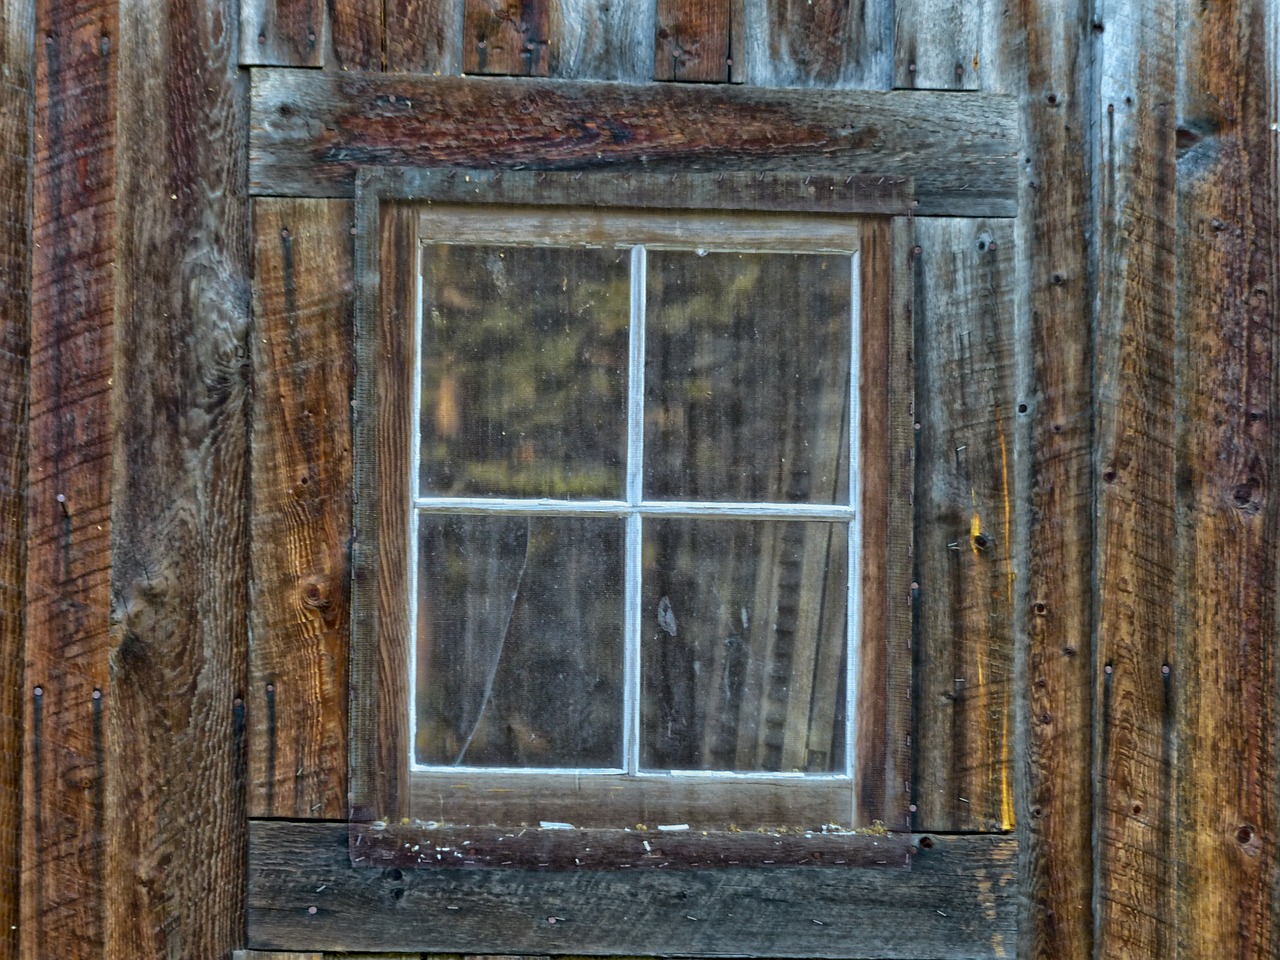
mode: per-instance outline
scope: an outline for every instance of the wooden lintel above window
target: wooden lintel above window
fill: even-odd
[[[1018,127],[1016,100],[1007,96],[916,91],[802,90],[543,81],[524,79],[434,77],[397,74],[350,75],[307,70],[252,70],[250,184],[255,195],[353,196],[356,168],[436,166],[561,169],[611,168],[655,172],[797,170],[843,177],[886,174],[914,180],[917,215],[1008,217],[1016,214]]]

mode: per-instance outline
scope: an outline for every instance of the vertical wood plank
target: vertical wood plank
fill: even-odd
[[[469,74],[528,76],[549,76],[548,50],[551,18],[551,3],[547,0],[465,0],[464,17],[463,70]]]
[[[1266,0],[1237,0],[1211,5],[1180,3],[1178,170],[1177,192],[1180,331],[1179,409],[1177,414],[1178,574],[1185,616],[1171,673],[1178,724],[1178,934],[1183,958],[1269,958],[1277,952],[1277,798],[1276,794],[1277,556],[1280,499],[1276,491],[1280,444],[1275,427],[1280,410],[1280,359],[1276,299],[1280,281],[1280,177],[1276,131],[1280,11]],[[1139,89],[1133,106],[1116,106],[1137,112],[1142,102]]]
[[[400,512],[386,505],[410,503],[409,475],[410,439],[415,428],[411,404],[418,260],[417,213],[411,206],[357,197],[357,298],[356,363],[362,375],[356,384],[353,471],[355,489],[375,492],[357,499],[354,510],[352,552],[354,618],[351,654],[352,688],[363,694],[352,702],[350,732],[351,819],[358,821],[395,820],[409,815],[407,714],[402,705],[409,702],[409,622],[403,599],[409,588],[407,526]]]
[[[253,471],[251,639],[249,652],[248,743],[250,816],[341,819],[347,808],[347,651],[349,639],[349,562],[351,475],[350,424],[353,295],[352,228],[355,210],[349,201],[265,199],[254,202]]]
[[[649,2],[616,3],[611,0],[555,0],[552,5],[551,28],[550,75],[558,78],[646,83],[654,78],[655,6]]]
[[[102,953],[105,866],[100,838],[104,806],[104,713],[108,684],[109,574],[112,351],[113,347],[114,125],[117,34],[115,3],[43,0],[35,5],[37,35],[34,157],[29,479],[26,522],[28,539],[26,610],[22,935],[24,956],[84,957]]]
[[[463,0],[385,0],[386,70],[393,72],[412,72],[439,75],[454,75],[462,72]]]
[[[324,33],[328,23],[323,0],[240,0],[241,45],[240,64],[247,65],[316,67],[324,65]]]
[[[987,0],[896,0],[894,6],[896,23],[893,58],[893,85],[898,88],[969,90],[989,88],[1003,72],[999,60],[1001,49],[999,41],[1000,23],[1006,14],[1004,5]]]
[[[1016,231],[1018,403],[1027,405],[1015,436],[1015,463],[1027,496],[1015,504],[1016,556],[1026,559],[1015,580],[1014,617],[1018,643],[1014,679],[1019,689],[1015,735],[1016,763],[1028,778],[1015,786],[1026,913],[1020,926],[1019,956],[1041,960],[1086,960],[1093,955],[1091,802],[1093,574],[1091,308],[1090,250],[1081,219],[1090,204],[1089,104],[1091,93],[1088,4],[1078,0],[1037,1],[1015,6],[1001,19],[997,75],[985,78],[995,90],[1020,97],[1026,150]]]
[[[0,960],[18,960],[20,924],[23,710],[23,634],[26,568],[26,495],[28,464],[27,413],[31,299],[31,211],[34,69],[34,4],[26,0],[0,1],[0,62],[6,66],[0,74]]]
[[[745,76],[743,59],[745,26],[744,0],[657,0],[657,15],[653,79],[660,81],[699,82],[742,82]]]
[[[915,772],[916,830],[950,832],[1011,830],[1014,825],[1012,737],[1015,567],[1013,506],[1024,493],[1013,474],[1013,442],[1017,412],[1015,356],[1015,256],[1012,221],[935,219],[916,222],[922,274],[916,291],[917,420],[920,424],[916,503],[917,630]]]
[[[1178,602],[1175,563],[1175,317],[1176,313],[1175,128],[1176,10],[1164,3],[1124,0],[1095,7],[1095,68],[1098,168],[1095,174],[1097,309],[1095,341],[1096,490],[1095,805],[1097,876],[1095,929],[1099,957],[1174,955],[1172,830],[1174,822],[1172,677],[1165,670],[1172,662]]]
[[[328,46],[324,60],[326,68],[334,70],[377,72],[385,68],[386,26],[387,16],[383,0],[329,0],[327,7],[329,17],[328,30]],[[394,0],[384,0],[389,4]]]
[[[893,3],[885,0],[857,3],[846,0],[755,0],[747,5],[745,21],[746,76],[749,83],[760,86],[837,87],[864,89],[889,89],[893,76]]]
[[[111,570],[115,617],[112,635],[108,755],[111,770],[106,809],[107,955],[125,957],[223,957],[243,941],[246,825],[243,698],[246,682],[249,563],[249,290],[246,186],[247,78],[237,67],[237,6],[233,0],[137,0],[121,6],[118,138],[117,335],[113,413],[115,422]]]

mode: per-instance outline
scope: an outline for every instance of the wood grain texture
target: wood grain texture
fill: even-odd
[[[1025,151],[1016,234],[1018,403],[1028,405],[1014,429],[1014,469],[1026,495],[1014,504],[1015,544],[1015,633],[1023,640],[1015,654],[1016,708],[1015,749],[1027,779],[1015,784],[1015,810],[1024,857],[1023,889],[1026,912],[1021,923],[1018,956],[1040,960],[1085,960],[1093,955],[1091,759],[1093,691],[1092,632],[1093,503],[1090,249],[1083,225],[1090,205],[1088,107],[1091,91],[1088,4],[1059,0],[1018,5],[1001,18],[997,74],[984,82],[1021,98]]]
[[[894,38],[893,4],[880,2],[860,3],[849,0],[764,0],[747,4],[745,22],[746,80],[753,85],[783,87],[826,87],[886,90],[892,86]]]
[[[109,572],[113,292],[116,16],[114,3],[66,3],[49,1],[35,5],[37,35],[34,146],[30,415],[27,527],[24,778],[22,933],[24,955],[82,957],[102,952],[105,900],[102,836],[105,784],[104,710],[108,686]]]
[[[645,83],[653,78],[655,49],[655,6],[650,3],[618,3],[611,0],[554,0],[551,5],[551,26],[550,75],[557,78]]]
[[[1016,910],[1015,841],[999,837],[922,837],[910,871],[880,868],[817,869],[769,868],[692,871],[581,871],[548,874],[498,870],[376,869],[353,867],[348,853],[346,824],[253,821],[251,827],[248,941],[254,949],[382,951],[462,950],[487,952],[820,957],[829,956],[980,958],[1010,955]]]
[[[989,89],[1006,73],[999,61],[1002,49],[999,37],[1002,19],[1007,15],[1003,5],[985,0],[898,0],[893,7],[896,20],[893,57],[893,85],[899,88],[967,91]]]
[[[324,0],[240,0],[241,47],[239,56],[241,65],[260,65],[314,67],[322,66],[324,61],[325,34],[328,26]]]
[[[653,80],[662,81],[725,83],[742,82],[745,76],[743,66],[744,30],[744,0],[657,0],[654,49]]]
[[[814,831],[700,830],[517,828],[441,826],[419,822],[408,825],[363,825],[353,829],[352,862],[366,868],[442,868],[452,870],[477,868],[520,869],[544,871],[720,869],[739,865],[792,866],[808,868],[909,868],[914,847],[908,834],[850,833]]]
[[[111,567],[113,607],[108,753],[110,770],[105,813],[106,883],[110,895],[105,955],[125,957],[221,957],[242,944],[245,840],[244,697],[246,682],[249,566],[249,257],[244,140],[247,123],[244,75],[237,69],[237,10],[233,0],[139,0],[121,7],[120,33],[117,274],[114,422]]]
[[[326,4],[329,15],[329,35],[324,64],[328,69],[340,71],[379,71],[385,67],[384,35],[390,12],[384,11],[384,1],[388,8],[396,4],[399,0],[341,0]]]
[[[938,101],[943,94],[907,92],[824,91],[820,94],[722,86],[704,87],[382,76],[347,76],[284,69],[254,72],[251,141],[251,189],[258,194],[350,197],[356,168],[362,165],[580,168],[601,166],[670,171],[751,169],[903,176],[914,179],[919,214],[1013,215],[1017,138],[1013,100],[983,95]]]
[[[1128,2],[1099,4],[1094,14],[1106,27],[1095,43],[1099,167],[1095,176],[1096,214],[1095,480],[1096,498],[1095,793],[1096,855],[1095,928],[1100,957],[1171,956],[1175,951],[1173,833],[1177,819],[1173,793],[1175,677],[1169,675],[1177,633],[1178,588],[1175,545],[1176,315],[1175,131],[1176,11],[1163,3]]]
[[[1280,402],[1280,337],[1277,330],[1276,293],[1280,279],[1280,148],[1274,126],[1280,106],[1277,54],[1280,50],[1280,11],[1262,0],[1239,0],[1205,7],[1189,3],[1178,6],[1180,44],[1177,202],[1180,318],[1177,435],[1178,546],[1176,583],[1180,585],[1184,618],[1170,678],[1177,711],[1178,752],[1177,933],[1183,958],[1268,958],[1277,952],[1277,763],[1276,720],[1277,541],[1280,504],[1276,488],[1280,448],[1275,425]]]
[[[550,0],[465,0],[463,35],[463,69],[466,74],[546,77],[549,73],[548,47],[550,42],[551,8]]]
[[[0,2],[0,62],[6,66],[0,77],[0,960],[17,960],[20,949],[19,931],[22,853],[21,840],[22,790],[24,613],[26,577],[26,495],[28,468],[27,405],[30,351],[33,108],[34,80],[34,6],[22,0]]]
[[[353,374],[353,205],[348,201],[261,199],[254,203],[253,474],[251,643],[249,649],[248,725],[249,805],[251,815],[338,819],[345,816],[347,801],[347,663],[350,623],[348,546],[351,535],[350,399]]]
[[[425,73],[435,75],[454,75],[462,72],[463,0],[385,0],[385,17],[386,69],[391,72]]]
[[[371,492],[355,499],[351,553],[352,585],[350,752],[350,811],[353,821],[396,820],[410,815],[408,717],[404,705],[409,702],[408,541],[407,513],[412,495],[409,470],[394,468],[409,464],[411,438],[416,425],[412,422],[413,361],[418,262],[416,211],[406,204],[383,203],[374,190],[357,198],[356,302],[356,369],[353,444],[354,490]]]
[[[917,829],[982,832],[1011,830],[1014,826],[1013,769],[1014,546],[1018,541],[1012,507],[1024,494],[1013,472],[1013,441],[1017,411],[1015,299],[1015,251],[1012,221],[938,219],[916,222],[922,272],[916,295],[917,420],[920,424],[916,506],[917,619],[915,800]]]

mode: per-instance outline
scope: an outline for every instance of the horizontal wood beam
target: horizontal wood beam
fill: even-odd
[[[604,166],[634,171],[669,172],[753,170],[848,176],[870,175],[913,179],[919,215],[1009,217],[1016,213],[1018,130],[1015,100],[1005,96],[908,91],[806,90],[599,83],[403,75],[355,75],[292,69],[253,70],[250,160],[251,191],[260,195],[343,197],[354,195],[354,173],[361,166],[416,167],[439,165],[504,168],[581,169]]]
[[[351,865],[348,824],[327,822],[250,821],[248,947],[257,950],[451,952],[503,954],[681,955],[779,957],[976,958],[1007,956],[1015,943],[1017,842],[1005,836],[919,836],[911,869],[772,867],[672,871],[579,869],[562,871],[365,868]]]

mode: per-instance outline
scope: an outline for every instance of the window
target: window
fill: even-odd
[[[909,369],[890,370],[905,335],[895,330],[890,213],[907,208],[905,182],[753,174],[647,175],[434,171],[364,174],[357,203],[365,220],[357,375],[357,513],[352,797],[356,819],[606,828],[685,827],[713,830],[902,824],[905,804],[906,716],[909,609],[892,610],[886,588],[887,543],[909,543]]]

